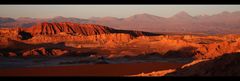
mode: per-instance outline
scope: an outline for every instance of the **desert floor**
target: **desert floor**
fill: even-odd
[[[151,62],[147,63],[133,63],[115,64],[89,64],[70,66],[58,66],[40,67],[22,68],[5,68],[0,70],[0,76],[121,76],[132,75],[142,73],[147,73],[155,71],[170,69],[180,67],[185,64],[183,63],[177,63],[159,62]]]

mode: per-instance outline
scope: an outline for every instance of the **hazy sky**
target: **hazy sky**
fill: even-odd
[[[191,15],[193,16],[206,14],[210,15],[223,12],[224,11],[230,11],[228,12],[236,11],[240,11],[240,5],[0,5],[0,16],[3,17],[11,17],[15,18],[20,17],[25,17],[44,18],[48,18],[57,16],[72,17],[84,18],[95,17],[104,17],[109,16],[121,18],[131,16],[135,14],[149,13],[150,14],[159,16],[164,17],[169,17],[181,11],[185,11]]]

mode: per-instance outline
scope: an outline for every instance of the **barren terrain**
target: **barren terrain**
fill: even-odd
[[[50,23],[44,22],[28,28],[4,28],[0,29],[0,68],[1,68],[0,72],[1,76],[17,76],[27,71],[44,76],[60,75],[62,74],[68,76],[72,75],[75,76],[88,75],[92,74],[94,76],[108,75],[127,76],[125,75],[134,76],[144,76],[144,73],[151,73],[146,76],[155,75],[156,71],[158,76],[168,75],[167,73],[182,71],[184,75],[185,71],[180,69],[182,65],[190,67],[196,65],[186,64],[200,60],[214,60],[226,55],[231,55],[240,52],[240,36],[236,34],[216,35],[195,35],[191,34],[185,35],[176,35],[160,34],[148,32],[131,30],[120,30],[105,26],[93,24],[82,24],[66,22],[56,23]],[[173,73],[172,77],[179,74]],[[116,68],[123,69],[118,71]],[[225,67],[229,69],[233,67]],[[50,69],[52,71],[45,72]],[[234,75],[230,73],[229,75]],[[61,74],[59,70],[61,70]]]

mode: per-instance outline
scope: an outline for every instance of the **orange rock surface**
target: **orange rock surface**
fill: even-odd
[[[48,49],[41,47],[42,48],[38,48],[26,51],[22,54],[23,57],[34,56],[60,56],[65,54],[69,52],[68,51],[59,49]]]
[[[136,36],[141,36],[149,33],[145,32],[135,31],[122,30],[118,30],[104,26],[100,25],[92,24],[81,24],[68,22],[54,23],[50,23],[44,22],[33,26],[34,27],[26,28],[25,30],[33,35],[45,35],[62,34],[60,33],[64,32],[68,34],[77,35],[83,35],[87,36],[92,35],[107,34],[114,33],[125,33]]]

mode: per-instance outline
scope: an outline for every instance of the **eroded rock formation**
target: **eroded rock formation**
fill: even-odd
[[[196,64],[183,68],[178,69],[174,72],[165,75],[168,76],[240,76],[240,64],[239,62],[240,58],[240,54],[239,52],[237,53],[233,53],[225,54],[214,59],[200,62]]]
[[[152,33],[137,31],[122,30],[118,30],[104,26],[100,25],[92,24],[82,24],[67,22],[56,23],[52,23],[42,22],[44,23],[40,23],[32,27],[28,28],[25,29],[25,30],[35,36],[36,35],[49,35],[60,34],[64,32],[68,34],[75,35],[83,35],[87,36],[94,35],[104,34],[119,33],[124,33],[129,34],[134,36],[151,35],[155,35]]]
[[[23,58],[24,57],[35,56],[60,56],[68,53],[68,51],[67,50],[55,49],[47,49],[43,47],[39,47],[41,48],[31,49],[33,50],[28,50],[22,53]]]
[[[158,54],[162,57],[167,58],[186,58],[207,59],[214,58],[226,53],[236,52],[240,50],[239,45],[240,45],[239,38],[240,36],[236,35],[211,36],[206,36],[184,35],[164,35],[154,36],[158,34],[156,34],[145,32],[140,31],[120,30],[113,29],[108,27],[99,25],[91,24],[81,24],[66,22],[62,23],[41,23],[30,28],[0,29],[0,37],[1,35],[0,42],[1,48],[17,49],[20,50],[27,49],[31,50],[37,47],[37,48],[41,47],[41,43],[45,46],[45,49],[50,49],[46,47],[57,48],[91,49],[90,48],[98,49],[98,53],[103,51],[112,56],[120,56],[129,55],[131,56],[145,54],[150,54],[154,53]],[[13,51],[8,51],[3,53],[6,54],[9,52],[15,52]],[[25,55],[38,55],[40,54],[27,54]],[[17,51],[16,54],[22,56]],[[62,54],[55,54],[60,56]],[[57,43],[63,43],[60,45]],[[6,56],[11,56],[10,54]]]
[[[204,46],[198,48],[195,57],[199,59],[209,59],[217,57],[227,53],[228,55],[228,53],[237,52],[240,50],[240,41],[233,41],[235,42],[227,41],[223,41],[225,42],[215,43],[210,44],[206,45],[202,45]]]

